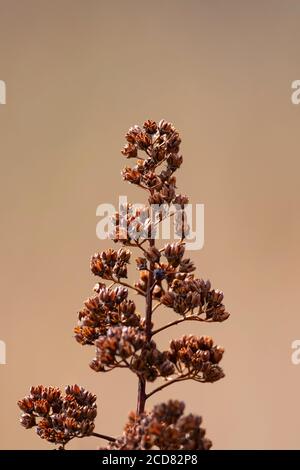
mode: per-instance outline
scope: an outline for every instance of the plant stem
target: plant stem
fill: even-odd
[[[147,341],[150,341],[152,334],[152,326],[151,322],[152,316],[152,290],[153,284],[154,278],[153,280],[154,263],[150,262],[149,274],[147,287],[146,300],[146,335]],[[150,247],[154,247],[155,243],[154,239],[150,239],[149,242]]]
[[[100,438],[111,442],[115,442],[116,439],[110,436],[109,436],[95,432],[94,433],[93,431],[92,436]]]
[[[160,307],[162,304],[163,306],[162,302],[158,302],[153,308],[152,311],[152,315],[154,313],[156,309]]]
[[[183,376],[181,376],[168,381],[155,389],[151,392],[146,395],[146,400],[154,394],[162,390],[166,387],[174,383],[183,381],[189,379],[189,376],[185,375]]]
[[[137,414],[139,415],[144,412],[145,408],[146,396],[146,385],[145,380],[144,378],[140,376],[138,380],[138,389],[137,408]]]
[[[178,320],[176,320],[163,326],[152,332],[152,336],[168,328],[176,325],[181,323],[185,321],[205,321],[205,320],[195,315],[193,317],[192,315],[190,316],[184,317]]]
[[[148,343],[151,339],[152,333],[152,325],[151,321],[152,313],[152,288],[154,279],[153,278],[154,263],[152,261],[150,264],[146,295],[146,310],[145,314],[146,320],[146,340]],[[139,377],[138,389],[137,410],[137,414],[143,413],[145,409],[145,404],[147,396],[146,393],[146,382],[143,377]],[[155,245],[154,239],[150,239],[149,242],[150,247]]]

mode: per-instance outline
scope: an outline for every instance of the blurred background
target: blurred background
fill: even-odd
[[[94,252],[108,248],[111,244],[96,238],[96,207],[103,202],[117,204],[119,194],[127,194],[130,201],[142,203],[144,194],[121,180],[120,171],[125,162],[120,153],[128,127],[148,119],[172,121],[181,133],[184,164],[177,174],[179,191],[189,194],[191,202],[205,204],[205,244],[203,250],[190,253],[198,268],[197,275],[210,279],[214,287],[225,291],[225,303],[232,316],[226,323],[208,325],[184,324],[160,334],[161,345],[167,346],[170,336],[178,337],[185,333],[211,334],[226,349],[223,364],[227,377],[214,385],[186,382],[166,389],[149,401],[149,406],[169,398],[185,399],[187,411],[202,415],[207,432],[216,449],[295,449],[300,447],[298,422],[300,418],[299,399],[300,367],[291,363],[291,342],[300,337],[300,326],[298,301],[300,248],[299,191],[300,107],[291,103],[291,82],[300,78],[300,4],[296,2],[191,0],[116,1],[86,0],[0,0],[0,78],[7,84],[7,105],[0,105],[1,316],[0,337],[7,345],[7,365],[0,365],[0,449],[46,449],[52,446],[20,426],[16,400],[27,394],[32,384],[58,385],[79,383],[98,395],[97,432],[120,435],[129,411],[135,408],[137,381],[132,373],[117,371],[103,375],[94,373],[87,364],[94,356],[94,347],[83,347],[75,342],[72,331],[83,301],[91,294],[95,279],[89,271],[89,259]],[[97,438],[73,441],[69,448],[94,448],[103,443]],[[159,323],[174,319],[174,313],[161,309],[156,314]]]

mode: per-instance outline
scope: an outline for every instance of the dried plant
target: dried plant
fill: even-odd
[[[223,293],[212,288],[210,282],[194,276],[195,267],[192,261],[185,257],[185,239],[190,230],[183,210],[188,201],[187,196],[176,193],[176,179],[174,174],[182,164],[183,159],[179,152],[181,140],[177,131],[171,123],[161,120],[158,124],[151,120],[144,122],[143,127],[135,126],[129,129],[122,153],[128,159],[136,159],[134,167],[127,166],[121,171],[125,180],[147,191],[149,200],[143,208],[136,209],[130,205],[124,206],[114,216],[114,232],[111,236],[115,242],[123,245],[118,250],[110,249],[95,254],[91,259],[91,272],[101,280],[94,286],[94,295],[87,299],[78,316],[78,324],[75,328],[75,337],[79,344],[95,346],[95,356],[89,365],[95,372],[106,372],[119,368],[125,368],[137,375],[138,387],[136,412],[132,412],[120,438],[115,438],[94,432],[94,422],[97,413],[96,396],[76,385],[66,387],[65,395],[57,388],[40,386],[32,387],[28,396],[18,402],[22,414],[20,422],[26,429],[35,427],[39,436],[64,448],[67,443],[73,439],[92,435],[109,441],[107,449],[184,449],[203,450],[211,448],[211,441],[205,438],[205,432],[201,426],[202,419],[194,414],[183,415],[185,404],[176,400],[155,406],[149,413],[144,409],[147,399],[172,384],[188,380],[199,382],[214,382],[225,376],[219,364],[224,352],[223,348],[214,344],[212,337],[187,335],[179,339],[172,339],[168,350],[160,350],[154,338],[162,331],[183,322],[222,322],[229,317],[223,302]],[[175,215],[175,231],[181,238],[160,248],[156,244],[156,226],[166,217]],[[154,312],[161,307],[171,308],[175,313],[174,321],[158,328],[154,327]],[[128,268],[132,254],[129,248],[134,248],[140,251],[135,261],[140,278],[134,283],[127,282]],[[138,313],[134,300],[128,298],[129,290],[143,299],[145,304],[145,314]],[[150,208],[153,204],[161,206],[158,219],[150,216]],[[149,391],[147,383],[161,380],[160,384]],[[176,204],[176,214],[167,212],[171,204]]]

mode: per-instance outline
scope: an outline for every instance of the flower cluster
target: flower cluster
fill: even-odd
[[[121,365],[124,362],[131,358],[138,351],[142,348],[146,340],[145,331],[132,327],[125,327],[117,326],[108,329],[106,335],[101,336],[95,341],[96,349],[96,356],[90,365],[92,369],[98,372],[114,368]]]
[[[219,365],[224,353],[224,349],[219,346],[215,346],[211,337],[207,336],[198,337],[191,335],[185,336],[178,340],[172,340],[170,344],[169,360],[174,363],[179,374],[183,377],[187,376],[192,379],[201,382],[214,382],[224,377],[223,371]]]
[[[169,264],[174,267],[178,267],[180,264],[185,251],[185,247],[183,243],[179,243],[177,242],[175,243],[169,243],[165,246],[164,250],[164,254]]]
[[[229,313],[227,312],[223,303],[223,292],[212,289],[210,281],[195,278],[191,273],[183,279],[174,279],[165,293],[161,297],[160,301],[166,306],[172,308],[175,312],[184,316],[190,311],[197,309],[197,315],[201,315],[204,314],[205,321],[213,321],[220,322],[224,321],[229,317]]]
[[[188,258],[184,258],[185,246],[184,242],[176,242],[171,244],[167,244],[161,251],[154,247],[150,247],[146,252],[146,257],[140,257],[136,259],[136,264],[139,271],[139,280],[135,283],[135,287],[146,294],[148,284],[149,272],[149,268],[148,261],[152,262],[154,267],[153,273],[155,282],[153,289],[153,298],[159,300],[164,305],[172,309],[180,315],[185,316],[190,312],[203,320],[219,322],[225,321],[229,316],[223,303],[224,294],[218,290],[212,289],[210,281],[196,278],[192,273],[195,269],[193,262]],[[166,260],[166,262],[161,261],[163,256]]]
[[[205,336],[199,337],[191,335],[184,336],[180,339],[171,341],[169,351],[160,351],[153,340],[147,341],[145,330],[133,327],[116,326],[108,329],[105,335],[101,336],[95,341],[96,349],[96,356],[90,364],[91,368],[97,372],[109,371],[117,367],[127,367],[133,372],[146,381],[152,382],[159,377],[169,377],[173,376],[183,380],[187,378],[202,382],[214,382],[224,377],[224,373],[219,365],[224,353],[224,349],[213,344],[212,338]]]
[[[112,249],[109,249],[100,253],[96,253],[91,259],[91,270],[93,274],[107,280],[127,278],[127,265],[129,262],[131,254],[130,251],[123,248],[121,248],[117,251]]]
[[[157,224],[170,213],[168,204],[158,206],[150,205],[145,205],[141,207],[137,207],[131,204],[124,204],[120,206],[119,212],[116,212],[112,218],[112,225],[113,229],[109,235],[109,238],[115,242],[119,242],[126,246],[137,246],[137,244],[156,237],[157,231]]]
[[[136,165],[132,168],[127,166],[122,170],[123,179],[150,191],[149,204],[169,204],[182,196],[175,194],[176,184],[176,180],[173,174],[182,164],[183,159],[179,152],[181,140],[178,132],[172,124],[163,120],[158,123],[149,120],[144,123],[142,127],[138,126],[131,127],[126,135],[127,142],[122,151],[127,158],[133,158],[137,159]],[[155,171],[164,163],[163,169],[159,172]],[[139,153],[144,152],[145,158],[141,158]]]
[[[136,311],[136,305],[132,300],[128,300],[128,288],[120,286],[113,289],[107,288],[104,284],[98,283],[95,287],[97,294],[93,297],[86,300],[84,304],[84,308],[79,312],[78,316],[79,324],[74,330],[76,340],[81,344],[95,344],[95,341],[102,335],[106,335],[107,330],[113,326],[121,325],[130,326],[138,326],[142,328],[144,321],[140,319],[140,315]]]
[[[120,242],[124,245],[131,245],[133,241],[137,242],[143,239],[154,237],[156,232],[154,224],[152,222],[152,214],[149,206],[145,206],[142,208],[138,208],[131,204],[125,204],[120,206],[120,211],[115,213],[112,219],[113,231],[109,234],[109,238],[116,242]]]
[[[184,243],[179,243],[167,244],[162,250],[158,250],[155,246],[149,247],[145,252],[146,258],[140,257],[136,259],[137,268],[140,272],[140,279],[136,282],[135,286],[144,292],[146,292],[148,283],[149,269],[147,262],[153,263],[153,273],[156,284],[153,289],[153,298],[158,299],[165,293],[165,289],[162,284],[161,280],[166,280],[168,286],[175,278],[180,279],[184,279],[186,274],[194,269],[192,262],[189,259],[185,260],[181,259],[184,253]],[[167,258],[167,264],[160,260],[163,255]],[[189,271],[184,272],[183,269],[188,269]]]
[[[165,403],[155,406],[149,414],[145,412],[140,415],[133,413],[129,414],[129,419],[124,429],[123,436],[108,445],[107,449],[128,450],[148,450],[152,449],[169,450],[209,450],[212,444],[210,440],[205,437],[205,430],[201,427],[202,421],[202,417],[192,414],[184,415],[185,404],[182,401],[171,400]]]
[[[51,387],[45,387],[40,385],[35,387],[31,387],[30,394],[24,398],[18,401],[18,405],[23,413],[20,419],[21,425],[28,429],[36,426],[36,432],[41,438],[53,443],[64,445],[74,437],[82,437],[92,435],[94,428],[94,423],[97,413],[96,396],[81,387],[77,385],[67,386],[63,395],[59,388]]]
[[[105,336],[100,336],[95,343],[96,347],[96,358],[91,362],[90,367],[97,372],[111,370],[117,367],[127,367],[139,376],[143,377],[144,380],[152,382],[159,376],[164,377],[171,375],[175,372],[175,367],[168,357],[169,352],[162,352],[157,349],[156,344],[153,340],[147,341],[145,330],[132,327],[119,326],[110,328]]]

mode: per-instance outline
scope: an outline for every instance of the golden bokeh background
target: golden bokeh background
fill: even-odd
[[[223,290],[231,318],[223,324],[203,325],[191,324],[181,325],[161,334],[162,344],[167,345],[170,333],[176,337],[186,332],[211,334],[226,350],[223,362],[227,378],[215,384],[184,383],[168,388],[150,400],[150,404],[171,398],[185,399],[188,411],[203,415],[205,427],[216,449],[291,449],[300,447],[298,423],[300,418],[299,396],[300,367],[291,363],[291,342],[300,337],[299,304],[300,247],[299,193],[300,107],[291,104],[291,81],[300,78],[300,6],[298,2],[267,1],[167,0],[138,1],[66,0],[0,0],[0,78],[7,84],[7,104],[0,106],[1,204],[1,317],[0,338],[7,344],[7,365],[0,365],[0,449],[48,449],[49,445],[19,425],[16,401],[27,393],[32,384],[59,385],[78,383],[98,394],[97,431],[114,435],[120,434],[129,411],[135,407],[137,385],[135,376],[122,371],[101,375],[89,369],[88,364],[94,353],[93,348],[83,348],[74,341],[72,331],[81,302],[90,295],[95,280],[89,270],[90,255],[111,245],[96,238],[96,207],[103,202],[117,203],[119,195],[127,194],[130,200],[142,203],[142,193],[122,181],[120,171],[125,161],[120,153],[124,134],[131,125],[149,118],[171,120],[182,134],[184,163],[178,175],[178,189],[189,194],[191,201],[205,204],[205,246],[201,251],[190,253],[198,267],[197,274],[210,279],[215,287]],[[71,448],[96,448],[101,441],[91,438],[72,443]],[[170,320],[175,314],[162,310],[157,312],[158,321]]]

